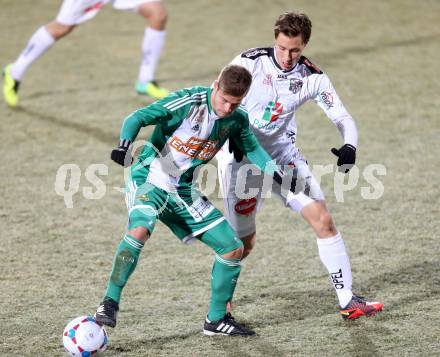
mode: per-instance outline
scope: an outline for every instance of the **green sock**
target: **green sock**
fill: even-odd
[[[110,298],[119,303],[121,294],[124,287],[135,268],[142,248],[144,244],[128,234],[126,234],[119,244],[114,257],[112,269],[105,296],[106,298]]]
[[[212,273],[211,287],[212,291],[210,306],[208,314],[208,319],[211,321],[217,321],[223,318],[226,313],[226,305],[228,301],[232,300],[232,298],[241,268],[239,259],[225,259],[216,254],[216,259],[213,266]]]

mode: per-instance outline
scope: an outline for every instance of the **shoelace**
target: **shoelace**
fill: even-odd
[[[235,321],[234,317],[230,314],[232,313],[227,313],[224,318],[224,321],[231,321],[233,323],[238,325]]]
[[[229,322],[231,324],[236,328],[234,329],[241,330],[246,330],[246,327],[236,322],[234,317],[230,314],[232,313],[227,313],[225,316],[224,320],[225,322]]]

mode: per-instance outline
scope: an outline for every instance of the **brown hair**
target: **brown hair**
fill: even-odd
[[[250,87],[252,81],[252,77],[248,70],[242,66],[236,65],[228,65],[222,70],[218,79],[218,84],[219,88],[223,90],[227,94],[236,97],[241,97],[245,95]]]
[[[311,35],[312,25],[311,21],[306,14],[290,12],[280,15],[276,22],[274,27],[274,31],[275,39],[278,37],[279,33],[283,33],[285,35],[289,37],[295,37],[301,34],[304,44],[307,44],[309,40]]]

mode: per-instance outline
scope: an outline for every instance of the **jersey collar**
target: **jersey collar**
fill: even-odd
[[[295,65],[292,69],[288,70],[284,70],[279,64],[276,58],[275,49],[274,47],[268,49],[270,59],[276,67],[284,73],[288,73],[292,72],[297,68],[298,62]]]
[[[215,114],[212,109],[211,100],[212,86],[207,89],[207,99],[208,113],[211,114]]]
[[[209,117],[215,120],[219,119],[218,115],[213,111],[211,101],[211,94],[213,90],[213,88],[212,86],[208,88],[207,93],[207,105],[208,109]]]

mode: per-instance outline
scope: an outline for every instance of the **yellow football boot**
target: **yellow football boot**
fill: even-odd
[[[18,96],[18,91],[20,83],[20,82],[13,79],[10,73],[10,71],[11,65],[7,65],[4,69],[2,75],[3,73],[3,93],[6,104],[11,107],[16,107],[18,104],[19,99]]]
[[[135,86],[136,91],[138,94],[150,96],[151,98],[156,99],[156,100],[161,99],[169,95],[169,91],[167,89],[160,87],[156,81],[152,81],[145,84],[143,83],[137,82]]]

